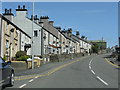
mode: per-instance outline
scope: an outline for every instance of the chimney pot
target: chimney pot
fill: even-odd
[[[11,15],[11,13],[12,9],[9,9]]]
[[[5,9],[5,15],[7,13],[7,9]]]
[[[33,15],[31,15],[31,21],[33,19]]]
[[[20,5],[18,5],[18,9],[20,9]]]
[[[47,18],[48,19],[49,19],[48,15]]]
[[[23,5],[23,9],[25,9],[25,5]]]
[[[37,19],[37,15],[35,15],[35,19]]]

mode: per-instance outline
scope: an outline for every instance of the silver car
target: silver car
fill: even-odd
[[[14,84],[14,69],[10,66],[11,62],[12,61],[5,62],[1,57],[0,59],[0,87],[2,88],[4,86],[13,86]]]

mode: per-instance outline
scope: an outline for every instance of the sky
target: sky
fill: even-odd
[[[34,2],[32,1],[37,2],[119,2],[119,0],[0,0],[0,1],[7,2]]]
[[[38,16],[38,17],[43,16],[49,16],[50,20],[53,20],[54,22],[54,26],[61,26],[61,27],[66,29],[71,28],[73,29],[73,33],[75,33],[75,31],[79,31],[81,36],[83,35],[87,37],[89,41],[90,40],[102,40],[102,36],[107,43],[108,44],[107,47],[111,47],[117,45],[118,45],[118,3],[116,2],[35,2],[34,5],[34,14]],[[28,10],[28,17],[30,17],[32,13],[32,3],[30,2],[3,2],[2,5],[2,13],[4,13],[4,9],[7,8],[7,9],[12,8],[12,11],[15,15],[15,10],[18,6],[19,5],[26,5],[26,7]]]

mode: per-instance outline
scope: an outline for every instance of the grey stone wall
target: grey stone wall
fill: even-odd
[[[51,55],[50,57],[50,61],[53,62],[58,62],[62,61],[76,58],[88,55],[86,54],[78,53],[76,54],[64,54],[56,55],[58,54],[54,55]]]
[[[14,68],[15,72],[16,73],[24,71],[32,68],[33,67],[29,68],[28,69],[28,65],[27,62],[12,62],[11,66]],[[35,62],[34,61],[35,69],[37,67],[37,63]]]

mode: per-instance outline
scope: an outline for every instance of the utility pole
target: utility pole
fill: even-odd
[[[120,46],[120,36],[119,38],[119,48]]]
[[[1,41],[2,39],[2,17],[0,20],[0,39]],[[0,7],[1,5],[0,9],[0,13],[2,13],[2,0],[0,0]],[[0,40],[0,57],[1,56],[2,57],[1,49],[2,45],[1,44],[2,44]]]
[[[33,8],[32,13],[33,11],[32,23],[32,39],[31,37],[32,41],[32,44],[31,42],[32,46],[31,48],[32,60],[32,69],[34,69],[34,52],[33,54],[34,50],[34,47],[33,49],[34,43],[34,38],[33,40],[34,35],[33,37],[34,25],[34,0],[33,1]]]
[[[103,36],[102,38],[102,42],[101,47],[102,50],[101,50],[103,54],[103,45],[104,47],[103,40]]]

